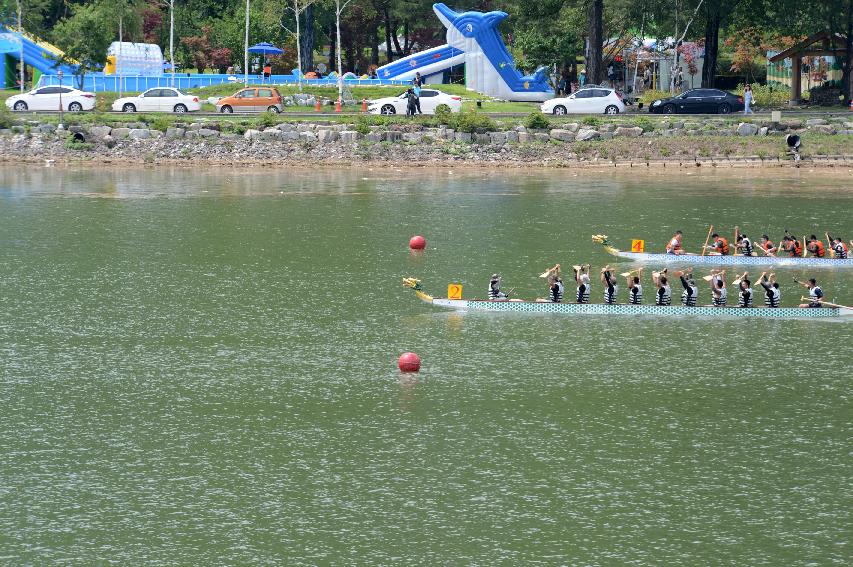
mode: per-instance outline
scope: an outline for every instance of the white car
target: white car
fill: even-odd
[[[62,86],[47,86],[38,88],[26,93],[11,96],[5,102],[6,106],[15,111],[31,111],[44,110],[55,111],[59,110],[60,96],[63,109],[72,112],[93,110],[96,101],[94,93],[81,91],[70,87]]]
[[[450,95],[435,89],[422,88],[420,94],[420,107],[423,114],[434,114],[437,108],[442,105],[446,105],[451,111],[457,113],[461,111],[462,99],[460,96]],[[384,114],[388,115],[401,114],[405,115],[408,103],[407,98],[407,93],[405,92],[395,97],[388,97],[374,100],[369,103],[368,112],[372,114]]]
[[[543,113],[556,115],[575,114],[606,114],[613,115],[625,112],[626,108],[619,93],[614,89],[606,87],[582,88],[567,97],[554,98],[543,103],[540,108]]]
[[[137,96],[118,98],[112,105],[112,111],[131,112],[169,112],[182,113],[200,110],[201,104],[197,96],[186,94],[174,88],[151,88]]]

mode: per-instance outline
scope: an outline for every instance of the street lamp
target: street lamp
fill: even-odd
[[[60,114],[58,129],[64,129],[63,118],[62,90],[62,85],[63,71],[60,69],[57,74],[59,81],[59,116]]]

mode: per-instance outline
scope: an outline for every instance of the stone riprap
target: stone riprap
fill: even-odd
[[[778,123],[754,120],[740,122],[716,119],[693,121],[639,117],[602,123],[554,122],[551,129],[532,130],[520,125],[489,132],[461,132],[445,127],[426,126],[416,123],[394,123],[382,126],[336,123],[284,123],[261,128],[239,128],[227,121],[174,122],[162,131],[144,123],[76,125],[61,130],[49,123],[25,122],[0,130],[3,141],[0,159],[7,161],[45,158],[72,161],[100,160],[107,161],[156,161],[266,162],[277,160],[292,163],[303,161],[388,161],[401,164],[450,161],[497,162],[530,166],[613,159],[612,152],[595,150],[610,141],[623,139],[618,159],[648,161],[649,148],[674,144],[666,138],[696,138],[700,141],[720,140],[731,136],[757,139],[778,136],[779,156],[783,155],[785,134],[796,133],[806,142],[810,133],[828,136],[853,136],[853,123],[847,118],[791,119]],[[731,159],[745,156],[678,150],[679,160],[703,157]],[[68,137],[73,133],[85,139],[85,143],[72,143]],[[841,154],[853,155],[852,145]],[[668,151],[659,153],[659,158],[673,155]]]

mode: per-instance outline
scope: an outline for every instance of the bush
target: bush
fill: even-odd
[[[77,140],[72,136],[69,136],[65,142],[65,147],[70,150],[81,151],[86,151],[90,150],[94,148],[94,144],[87,142],[81,142]]]
[[[551,125],[549,120],[542,113],[538,111],[534,111],[529,113],[524,122],[525,127],[532,129],[549,129]]]
[[[595,116],[585,116],[581,121],[582,124],[593,127],[598,127],[601,123],[601,119]]]
[[[469,133],[478,132],[489,132],[497,130],[497,125],[491,118],[484,114],[479,113],[475,111],[469,112],[462,112],[453,116],[454,119],[450,125],[456,131]]]
[[[276,114],[271,112],[263,112],[254,120],[254,124],[257,129],[262,129],[275,126],[279,121]]]
[[[11,128],[11,126],[15,125],[15,122],[10,111],[6,108],[5,104],[0,104],[0,129],[6,129]]]
[[[161,115],[159,115],[149,119],[148,124],[151,129],[166,132],[167,129],[174,126],[175,121],[172,117]]]
[[[646,117],[640,117],[634,120],[635,126],[642,128],[643,132],[648,132],[656,130],[656,125],[653,121]]]
[[[445,104],[442,104],[435,108],[435,117],[439,123],[447,125],[452,119],[452,114],[451,110],[449,106]]]
[[[768,85],[752,84],[753,96],[753,106],[764,107],[771,107],[775,108],[784,106],[790,99],[790,89],[785,87]],[[743,96],[745,85],[739,84],[735,92],[740,96]]]

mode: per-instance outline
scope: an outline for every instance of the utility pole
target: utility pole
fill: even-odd
[[[20,53],[19,51],[20,63],[20,90],[22,94],[24,92],[25,74],[24,52],[23,39],[22,14],[23,9],[21,0],[16,0],[17,8],[17,18],[19,37]]]
[[[248,85],[248,80],[249,60],[248,56],[249,40],[249,22],[250,0],[246,0],[245,28],[244,61],[244,81],[245,85]]]

